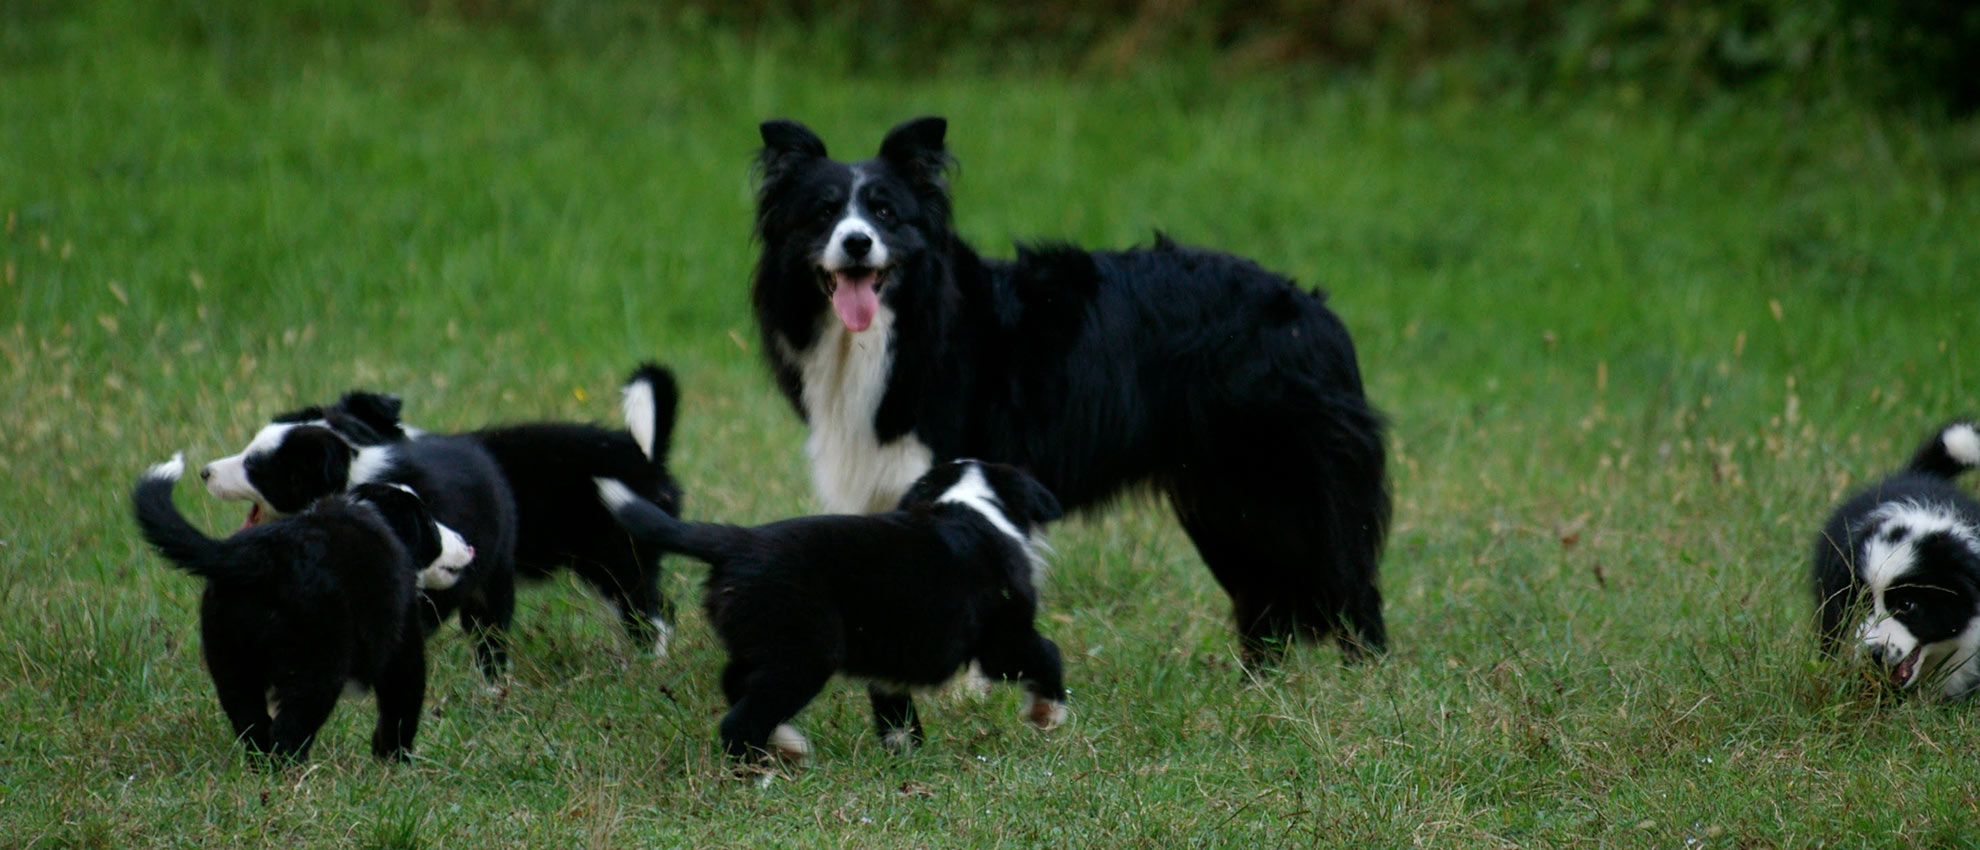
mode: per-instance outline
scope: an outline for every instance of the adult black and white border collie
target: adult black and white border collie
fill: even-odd
[[[593,480],[598,477],[614,478],[677,517],[682,509],[682,489],[665,468],[680,397],[674,375],[659,364],[639,365],[621,388],[624,431],[580,423],[540,422],[490,427],[460,435],[478,442],[497,463],[514,497],[518,524],[514,561],[518,576],[540,580],[565,567],[594,587],[616,613],[628,635],[659,658],[666,658],[674,610],[660,589],[660,551],[629,538],[597,500]],[[352,391],[328,408],[313,408],[284,416],[288,419],[326,419],[357,445],[377,445],[427,437],[401,422],[402,400],[392,395]]]
[[[828,511],[854,513],[888,509],[934,461],[976,456],[1029,470],[1069,508],[1095,506],[1135,484],[1150,484],[1167,495],[1188,535],[1231,598],[1246,661],[1276,658],[1289,638],[1335,635],[1351,658],[1386,647],[1376,568],[1390,514],[1382,420],[1366,401],[1350,336],[1321,295],[1236,256],[1180,246],[1158,235],[1153,248],[1094,253],[1062,245],[1020,246],[1014,261],[984,260],[957,235],[951,220],[943,118],[912,119],[888,132],[874,159],[849,163],[830,159],[820,138],[801,124],[780,120],[763,123],[755,231],[763,244],[752,293],[764,345],[779,386],[811,428],[807,445],[817,490]]]
[[[417,732],[425,684],[424,631],[415,612],[417,587],[446,588],[476,554],[458,533],[437,522],[411,490],[373,483],[315,501],[300,513],[248,528],[222,541],[209,538],[189,523],[173,504],[172,491],[184,468],[183,455],[149,469],[132,492],[134,515],[146,539],[175,565],[207,581],[201,604],[202,649],[220,701],[237,737],[252,752],[303,760],[339,696],[351,689],[376,691],[378,712],[371,752],[382,759],[403,760]]]
[[[211,496],[252,502],[245,526],[254,527],[266,520],[297,513],[322,498],[367,483],[401,484],[417,493],[437,520],[457,530],[478,554],[453,587],[425,591],[420,611],[428,629],[435,628],[459,609],[462,627],[472,635],[479,667],[490,682],[498,681],[507,667],[506,632],[513,618],[517,517],[514,497],[499,467],[481,442],[468,437],[429,436],[387,443],[375,434],[367,441],[345,435],[370,430],[357,416],[340,409],[311,408],[282,416],[259,431],[241,453],[208,463],[199,471]]]
[[[1928,688],[1950,697],[1963,696],[1980,687],[1980,504],[1952,483],[1957,474],[1980,465],[1980,430],[1973,421],[1957,421],[1940,429],[1920,447],[1903,470],[1849,498],[1830,518],[1815,546],[1813,574],[1823,645],[1833,653],[1852,643],[1898,688]]]
[[[709,619],[730,654],[721,682],[731,708],[719,727],[723,747],[732,758],[773,755],[799,760],[810,747],[786,722],[812,700],[836,672],[866,679],[881,743],[893,752],[911,749],[924,739],[909,689],[939,685],[972,661],[991,677],[1023,683],[1031,695],[1022,717],[1039,728],[1055,727],[1067,716],[1059,651],[1033,627],[1038,598],[1033,581],[1037,533],[1061,512],[1055,498],[1034,480],[1009,466],[961,460],[936,466],[911,486],[896,511],[866,516],[829,515],[798,518],[751,528],[679,521],[608,478],[598,480],[598,495],[633,535],[710,564],[704,600]]]

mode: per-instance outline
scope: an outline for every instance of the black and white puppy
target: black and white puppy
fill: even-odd
[[[1813,573],[1823,647],[1833,652],[1852,642],[1897,688],[1930,688],[1946,696],[1964,696],[1980,686],[1980,504],[1952,484],[1957,474],[1980,465],[1980,431],[1972,421],[1958,421],[1941,428],[1919,448],[1903,470],[1849,498],[1830,518],[1815,546]]]
[[[672,373],[660,365],[640,364],[621,389],[625,430],[575,423],[529,423],[492,427],[459,435],[477,442],[496,462],[514,498],[518,523],[514,559],[519,576],[538,580],[566,567],[593,586],[612,605],[629,637],[664,659],[672,631],[673,609],[660,590],[660,551],[629,538],[596,499],[594,477],[614,478],[677,517],[682,507],[682,489],[665,468],[680,395]],[[324,419],[355,444],[364,446],[430,438],[400,421],[402,400],[386,393],[350,392],[333,405],[285,414],[285,419]]]
[[[599,495],[634,536],[710,564],[704,600],[709,619],[730,654],[721,682],[731,708],[719,727],[723,750],[736,759],[771,754],[797,759],[809,751],[804,737],[786,724],[837,672],[866,679],[878,734],[887,749],[903,752],[924,739],[909,689],[941,684],[974,660],[992,678],[1022,682],[1031,695],[1023,717],[1039,728],[1055,727],[1067,716],[1058,648],[1035,631],[1034,534],[1061,514],[1051,493],[1011,466],[959,460],[934,467],[910,488],[896,511],[866,516],[812,516],[750,528],[679,521],[609,479],[599,479]]]
[[[1376,573],[1390,514],[1382,420],[1366,399],[1350,334],[1317,290],[1310,292],[1242,257],[1180,246],[1159,235],[1152,248],[1093,252],[1058,244],[1019,246],[1015,260],[983,259],[958,235],[951,218],[944,119],[922,117],[890,130],[874,159],[846,163],[828,158],[824,143],[803,125],[782,120],[763,123],[755,229],[763,247],[752,284],[754,308],[774,377],[810,430],[807,446],[817,490],[828,512],[886,511],[936,461],[973,456],[1025,468],[1071,509],[1101,505],[1131,486],[1147,485],[1165,493],[1211,571],[1230,595],[1246,661],[1272,660],[1291,638],[1333,635],[1352,658],[1387,646]]]
[[[260,430],[241,453],[211,462],[199,471],[209,493],[217,498],[252,502],[246,525],[252,527],[269,518],[297,513],[324,497],[368,483],[401,484],[417,493],[437,520],[457,530],[478,555],[452,588],[426,590],[420,610],[429,631],[459,610],[463,628],[474,637],[476,656],[483,674],[491,682],[499,679],[507,665],[506,632],[513,618],[517,520],[515,500],[499,466],[479,440],[463,436],[424,436],[420,439],[385,442],[376,434],[360,440],[347,435],[371,431],[357,415],[341,409],[310,408],[283,416]]]
[[[211,539],[184,519],[171,497],[185,464],[181,455],[147,470],[132,493],[135,517],[145,538],[176,566],[207,580],[201,603],[201,635],[206,664],[236,737],[252,752],[299,760],[306,758],[319,729],[346,690],[375,690],[379,712],[371,752],[382,759],[404,759],[416,735],[425,686],[424,635],[416,609],[417,587],[445,588],[476,555],[459,534],[434,520],[419,497],[401,487],[371,484],[318,500],[298,513],[247,528],[224,540]]]

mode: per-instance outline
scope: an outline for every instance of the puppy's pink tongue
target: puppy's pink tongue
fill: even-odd
[[[258,502],[252,505],[249,513],[241,528],[245,529],[259,524],[262,518],[262,511]]]
[[[867,270],[855,276],[842,271],[833,273],[834,287],[831,298],[834,311],[848,330],[856,333],[864,331],[869,327],[878,308],[877,284],[878,272]]]

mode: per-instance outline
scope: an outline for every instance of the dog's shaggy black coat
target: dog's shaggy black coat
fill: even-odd
[[[888,503],[927,461],[973,456],[1021,466],[1073,509],[1100,504],[1134,484],[1149,483],[1168,496],[1184,528],[1231,599],[1247,660],[1270,659],[1293,637],[1335,634],[1351,657],[1387,646],[1376,573],[1390,513],[1382,419],[1366,400],[1350,334],[1318,293],[1233,255],[1184,247],[1158,235],[1152,249],[1091,252],[1064,245],[1020,246],[1014,261],[984,259],[959,237],[951,220],[943,119],[923,117],[892,129],[875,159],[852,163],[831,160],[817,135],[789,120],[763,123],[755,231],[762,244],[752,301],[777,384],[812,428],[815,468],[842,445],[860,445],[817,476],[830,510],[869,510]],[[878,345],[884,386],[868,409],[842,410],[859,377],[844,366]],[[869,483],[847,473],[887,461],[907,471]]]
[[[277,417],[242,453],[207,464],[200,472],[214,496],[254,500],[250,524],[267,510],[277,514],[294,514],[321,498],[367,483],[402,484],[416,491],[436,519],[458,531],[478,554],[456,585],[449,588],[422,591],[421,617],[430,631],[459,610],[462,628],[473,635],[477,660],[486,679],[498,680],[507,666],[506,633],[513,618],[517,517],[514,497],[496,461],[479,441],[465,436],[441,436],[370,445],[345,434],[368,428],[357,417],[338,409],[310,408]]]
[[[1058,649],[1033,628],[1036,606],[1030,534],[1061,514],[1057,501],[1040,484],[1008,466],[965,461],[938,465],[913,486],[896,511],[875,515],[803,517],[751,528],[681,521],[602,479],[599,495],[631,533],[656,545],[709,563],[705,608],[730,657],[721,681],[731,707],[719,730],[724,750],[736,758],[768,752],[779,727],[812,700],[836,672],[868,679],[877,732],[891,750],[919,744],[923,735],[908,688],[940,684],[974,660],[992,677],[1023,683],[1031,695],[1026,717],[1046,728],[1063,719],[1065,698]],[[792,749],[788,732],[775,746]]]
[[[244,529],[224,540],[211,539],[187,522],[171,499],[183,462],[176,460],[152,468],[133,489],[134,516],[145,538],[175,565],[206,580],[200,614],[203,654],[218,696],[237,738],[252,752],[305,760],[318,731],[349,684],[374,690],[378,711],[371,752],[382,759],[403,759],[417,732],[425,685],[424,636],[416,610],[418,572],[441,555],[441,535],[420,498],[394,486],[368,485],[319,500],[299,512]]]
[[[674,615],[672,605],[660,591],[660,551],[629,538],[596,499],[594,477],[613,478],[677,517],[682,509],[682,490],[665,467],[678,406],[678,386],[670,370],[648,362],[634,371],[622,389],[627,430],[575,423],[525,423],[487,428],[460,435],[479,443],[496,462],[513,495],[518,523],[514,557],[516,572],[525,579],[540,579],[565,566],[596,589],[615,608],[629,637],[664,657]],[[331,406],[289,414],[290,419],[332,416],[331,422],[347,423],[344,434],[360,446],[407,441],[398,396],[353,391]]]
[[[1901,688],[1931,678],[1947,696],[1964,695],[1980,684],[1980,503],[1953,483],[1961,473],[1980,465],[1980,424],[1957,420],[1933,432],[1902,470],[1852,495],[1830,516],[1814,546],[1812,577],[1822,646],[1833,653],[1854,642]]]

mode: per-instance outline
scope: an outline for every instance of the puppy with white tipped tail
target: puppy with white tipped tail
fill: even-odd
[[[170,562],[207,581],[201,602],[201,639],[207,667],[234,734],[251,752],[302,761],[340,695],[350,690],[375,690],[379,712],[371,749],[379,759],[404,760],[416,734],[425,686],[424,634],[415,605],[417,589],[451,587],[475,553],[457,532],[435,521],[419,497],[407,488],[373,483],[318,500],[303,511],[243,529],[227,539],[212,539],[189,523],[173,504],[172,490],[185,469],[182,454],[147,471],[132,493],[135,518],[145,538]]]
[[[1813,576],[1824,648],[1834,653],[1851,644],[1898,689],[1931,690],[1948,697],[1965,696],[1980,686],[1980,504],[1952,483],[1960,473],[1980,466],[1980,428],[1974,421],[1956,421],[1937,430],[1917,451],[1904,469],[1855,495],[1836,510],[1815,545]]]
[[[1066,719],[1065,695],[1058,647],[1035,631],[1034,545],[1039,528],[1062,515],[1058,501],[1041,484],[1011,466],[958,460],[936,466],[911,485],[895,512],[802,517],[751,528],[679,521],[609,478],[598,480],[599,495],[624,527],[637,538],[710,564],[704,599],[708,616],[730,655],[721,682],[731,708],[719,727],[723,749],[732,757],[801,759],[810,749],[801,734],[786,724],[837,672],[867,680],[877,733],[888,750],[906,751],[924,740],[910,690],[940,685],[973,660],[992,678],[1023,683],[1031,696],[1023,715],[1034,727],[1052,728]]]

